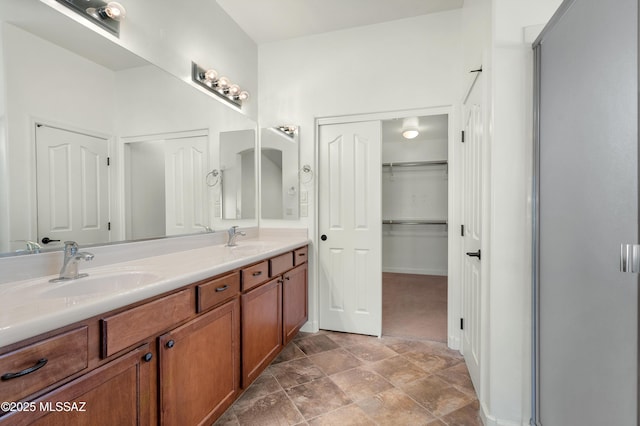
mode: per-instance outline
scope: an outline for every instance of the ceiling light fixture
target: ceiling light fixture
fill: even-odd
[[[403,119],[402,128],[402,136],[407,139],[413,139],[419,135],[419,122],[418,117],[408,117]]]
[[[192,79],[195,83],[204,88],[208,91],[229,102],[236,106],[241,107],[243,102],[249,98],[249,93],[241,88],[240,86],[231,82],[229,78],[223,76],[218,78],[218,72],[213,69],[205,69],[192,62]]]

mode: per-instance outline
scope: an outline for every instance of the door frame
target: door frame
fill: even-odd
[[[448,114],[448,120],[448,231],[447,240],[448,262],[447,345],[453,349],[459,349],[461,342],[461,331],[459,327],[459,319],[461,315],[461,261],[460,254],[462,247],[458,232],[461,221],[461,215],[460,206],[462,194],[461,168],[459,163],[460,153],[460,148],[456,142],[460,136],[460,107],[452,105],[441,106],[338,116],[316,117],[314,121],[314,169],[319,171],[320,143],[320,126],[332,124],[343,124],[367,121],[379,121],[397,118]],[[310,285],[310,312],[314,321],[313,330],[317,332],[319,323],[320,301],[319,294],[320,272],[318,267],[309,273],[313,275],[313,285]],[[319,241],[319,218],[320,214],[319,201],[319,178],[314,178],[314,229],[310,237],[315,242]],[[319,251],[316,242],[313,252],[314,265],[319,265]]]

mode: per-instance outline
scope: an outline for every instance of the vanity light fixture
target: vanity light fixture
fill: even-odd
[[[287,136],[291,138],[294,138],[297,132],[297,126],[293,125],[280,125],[275,128]]]
[[[229,102],[238,107],[242,107],[242,102],[249,98],[249,93],[241,88],[240,86],[231,82],[229,78],[222,76],[219,77],[219,73],[214,69],[205,69],[192,62],[192,81],[204,88],[208,91]]]
[[[418,117],[408,117],[403,119],[402,128],[402,136],[407,139],[413,139],[419,135],[419,122]]]
[[[120,22],[126,17],[126,10],[123,5],[117,2],[108,2],[101,0],[55,0],[59,3],[62,4],[105,29],[114,35],[119,37],[120,27]]]

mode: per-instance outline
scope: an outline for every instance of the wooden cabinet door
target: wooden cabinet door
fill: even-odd
[[[160,421],[161,425],[195,425],[205,423],[210,424],[230,406],[238,394],[240,373],[240,357],[239,340],[240,308],[238,298],[234,299],[170,332],[159,338],[159,362],[160,400],[161,404]]]
[[[41,397],[31,402],[26,411],[14,412],[0,418],[0,425],[26,425],[55,426],[84,425],[88,426],[137,425],[150,425],[150,409],[151,367],[153,363],[145,361],[145,355],[149,353],[149,345],[144,345]]]
[[[245,389],[269,364],[282,348],[282,278],[277,278],[265,284],[242,295],[242,343],[243,347],[242,354],[243,358],[242,365],[242,385]]]
[[[308,305],[307,264],[305,263],[284,274],[283,289],[283,337],[285,345],[293,339],[299,330],[306,322],[308,318]]]

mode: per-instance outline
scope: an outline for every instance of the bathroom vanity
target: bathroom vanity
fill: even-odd
[[[56,308],[44,298],[29,301],[40,313],[31,324],[20,326],[18,316],[14,325],[4,318],[0,327],[0,342],[16,338],[16,328],[25,338],[0,348],[0,401],[11,402],[2,406],[0,425],[44,424],[51,425],[88,424],[95,425],[212,424],[262,372],[307,321],[307,264],[308,250],[306,238],[284,238],[279,241],[243,240],[238,247],[209,247],[147,258],[111,267],[112,271],[126,271],[138,273],[141,283],[139,288],[114,287],[111,293],[82,295],[82,291],[72,286],[58,314],[70,318],[81,313],[95,311],[92,315],[34,336],[28,335],[38,328],[38,323],[56,316]],[[19,283],[15,286],[25,291],[29,283]],[[120,306],[110,309],[100,308],[110,306],[116,299]],[[157,280],[144,275],[152,270]],[[211,266],[213,252],[219,255]],[[12,327],[14,334],[6,334]]]

